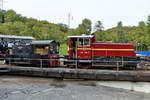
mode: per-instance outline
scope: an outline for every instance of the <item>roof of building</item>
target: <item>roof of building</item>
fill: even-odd
[[[0,38],[8,38],[21,39],[29,39],[34,40],[36,38],[29,36],[20,36],[8,35],[0,35]]]

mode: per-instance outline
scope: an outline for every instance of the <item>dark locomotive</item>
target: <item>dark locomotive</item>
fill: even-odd
[[[47,66],[58,66],[58,60],[53,61],[53,59],[57,59],[59,54],[59,49],[58,51],[59,43],[54,40],[47,40],[45,41],[34,41],[30,43],[26,43],[18,42],[15,43],[10,51],[9,55],[6,61],[6,63],[17,64],[25,64],[23,65],[27,64],[36,66],[36,65],[40,66],[38,65]]]
[[[129,68],[136,69],[137,64],[137,60],[136,53],[134,50],[134,47],[132,43],[110,43],[96,42],[96,38],[94,34],[90,35],[72,36],[68,36],[69,42],[69,47],[68,51],[69,55],[64,57],[60,57],[59,54],[59,43],[54,40],[44,41],[35,41],[28,43],[24,43],[20,42],[16,43],[15,44],[9,51],[9,53],[8,57],[6,61],[7,63],[9,62],[17,64],[27,64],[36,65],[53,66],[62,66],[63,62],[63,66],[72,67],[76,67],[81,68],[85,67],[90,68],[112,67],[114,68],[114,67],[118,66],[124,68]]]
[[[20,36],[6,35],[0,35],[0,59],[4,59],[6,56],[7,58],[7,56],[9,53],[9,48],[10,50],[15,43],[16,42],[21,41],[27,43],[29,43],[33,41],[35,39],[33,37],[27,36]]]
[[[7,42],[3,40],[3,37],[0,41],[0,58],[2,59],[7,56],[8,52],[8,43]]]

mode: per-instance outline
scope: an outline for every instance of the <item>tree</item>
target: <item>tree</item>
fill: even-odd
[[[61,31],[65,33],[67,33],[68,29],[68,26],[66,24],[60,23],[58,24],[60,28],[60,32]]]
[[[84,20],[83,18],[81,25],[80,23],[77,29],[77,30],[79,33],[80,34],[90,34],[92,29],[92,24],[91,20],[90,20],[86,18]]]
[[[95,31],[100,31],[104,29],[104,28],[101,21],[97,21],[94,27],[94,31],[97,32]]]
[[[144,29],[146,25],[144,21],[140,21],[138,24],[139,27]]]
[[[147,23],[147,26],[150,26],[150,16],[149,14],[147,21],[146,25]]]
[[[96,40],[99,41],[106,41],[106,32],[104,32],[103,28],[104,30],[104,28],[101,21],[97,21],[94,27],[95,34],[96,36]]]
[[[119,28],[122,28],[123,24],[122,25],[122,21],[119,21],[117,24],[118,29]]]
[[[8,10],[5,14],[5,22],[13,22],[18,21],[19,17],[14,10]]]
[[[115,41],[115,42],[119,42],[123,43],[128,41],[127,38],[126,34],[123,28],[123,25],[121,21],[120,20],[117,24],[117,37]]]
[[[4,17],[4,16],[6,12],[5,11],[0,9],[0,23],[4,23],[5,22]]]
[[[150,15],[149,15],[146,23],[147,25],[147,31],[150,37]]]

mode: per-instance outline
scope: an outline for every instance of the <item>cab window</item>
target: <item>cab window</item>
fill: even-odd
[[[79,38],[78,42],[78,46],[90,46],[90,39],[88,38]]]
[[[79,46],[83,46],[83,38],[79,38],[78,44]]]
[[[84,40],[84,46],[90,46],[90,39],[86,38]]]
[[[44,55],[48,55],[48,46],[46,45],[36,45],[34,51],[35,54]]]

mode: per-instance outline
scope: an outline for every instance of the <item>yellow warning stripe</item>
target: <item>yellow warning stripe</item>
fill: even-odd
[[[134,51],[134,49],[97,49],[85,48],[77,48],[77,50],[89,50],[102,51]],[[71,49],[73,48],[68,48]]]
[[[90,48],[76,48],[79,50],[93,50]]]
[[[91,50],[103,51],[134,51],[134,49],[93,49]]]

